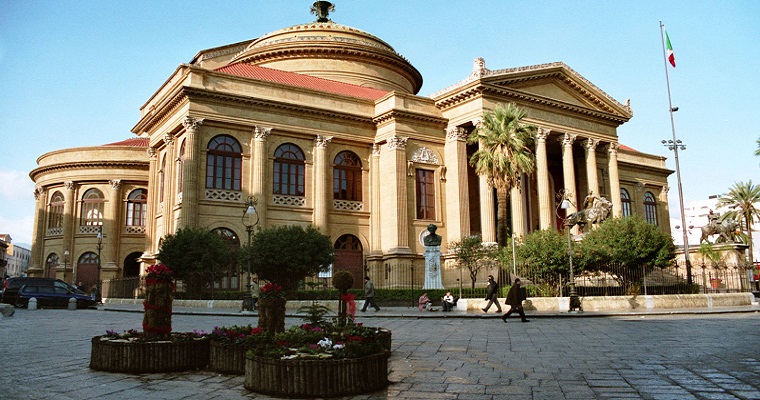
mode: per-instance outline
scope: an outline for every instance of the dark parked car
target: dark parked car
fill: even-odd
[[[77,308],[96,308],[97,302],[88,295],[86,295],[82,292],[59,286],[36,283],[31,284],[27,284],[21,287],[14,305],[19,308],[22,307],[27,307],[31,298],[37,298],[37,308],[48,308],[67,307],[71,298],[76,298]]]
[[[18,277],[6,279],[3,290],[1,302],[8,304],[17,305],[19,291],[23,285],[47,286],[63,288],[76,294],[86,296],[86,294],[80,290],[59,279],[47,278]]]

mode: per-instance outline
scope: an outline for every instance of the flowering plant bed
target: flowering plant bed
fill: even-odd
[[[210,341],[209,370],[219,373],[241,375],[245,374],[245,359],[246,353],[251,347],[256,345],[259,341],[267,339],[267,335],[262,335],[264,329],[248,325],[246,326],[215,327],[209,335]]]
[[[149,372],[167,372],[184,371],[203,368],[209,363],[209,338],[201,332],[173,333],[158,338],[141,333],[134,330],[130,330],[121,335],[109,330],[106,335],[93,337],[90,368],[101,371],[138,373]]]

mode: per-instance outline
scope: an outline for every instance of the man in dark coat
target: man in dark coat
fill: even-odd
[[[485,298],[488,302],[485,308],[482,309],[483,312],[488,312],[488,310],[492,304],[495,304],[497,308],[497,312],[501,313],[502,311],[500,304],[498,300],[499,288],[498,283],[493,279],[495,278],[491,275],[488,276],[487,294],[486,298]]]
[[[502,316],[502,320],[506,323],[509,315],[514,312],[518,312],[521,318],[522,322],[529,322],[525,315],[522,305],[522,301],[527,298],[526,291],[522,289],[520,279],[516,277],[514,284],[508,292],[506,299],[506,304],[510,306],[510,310]]]
[[[364,283],[365,301],[363,307],[360,311],[365,312],[369,305],[370,306],[374,307],[376,311],[380,311],[380,309],[377,305],[375,301],[375,290],[374,286],[369,277],[370,276],[365,276],[364,280],[365,284]]]

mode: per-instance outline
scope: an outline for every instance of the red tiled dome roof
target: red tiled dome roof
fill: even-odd
[[[117,142],[102,145],[104,146],[114,146],[137,147],[149,147],[149,138],[137,137],[139,138],[132,138]]]

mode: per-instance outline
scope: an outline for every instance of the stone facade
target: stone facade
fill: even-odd
[[[95,249],[98,229],[103,229],[102,278],[125,275],[125,257],[138,252],[143,263],[152,263],[162,236],[183,227],[202,226],[217,230],[238,245],[245,228],[241,220],[249,196],[256,197],[260,228],[289,224],[313,225],[334,240],[338,257],[335,267],[351,269],[358,278],[368,272],[376,283],[383,283],[397,265],[414,265],[415,282],[422,284],[424,269],[422,234],[432,222],[443,237],[441,252],[448,253],[447,243],[471,234],[481,234],[486,242],[496,241],[496,212],[493,192],[467,163],[476,147],[465,142],[483,114],[500,103],[513,102],[527,110],[527,122],[538,125],[536,173],[523,179],[521,188],[512,191],[510,208],[513,232],[523,234],[539,229],[559,229],[555,194],[563,188],[577,205],[590,190],[611,199],[614,215],[641,214],[668,232],[667,175],[664,157],[641,153],[620,144],[615,129],[633,116],[630,105],[619,103],[562,62],[490,71],[479,58],[467,78],[426,98],[418,95],[423,76],[388,44],[366,32],[329,21],[295,25],[249,41],[201,51],[190,64],[182,64],[142,107],[140,119],[132,130],[146,147],[105,146],[57,151],[43,155],[31,176],[36,183],[38,200],[32,266],[37,274],[48,273],[47,259],[69,249],[70,262]],[[147,189],[144,229],[137,230],[126,225],[127,195],[137,188]],[[83,194],[90,188],[101,190],[106,203],[102,224],[83,225]],[[63,195],[63,224],[50,229],[51,198],[56,193]],[[443,269],[444,285],[452,285],[460,274]],[[75,270],[65,263],[54,272],[68,278]]]

